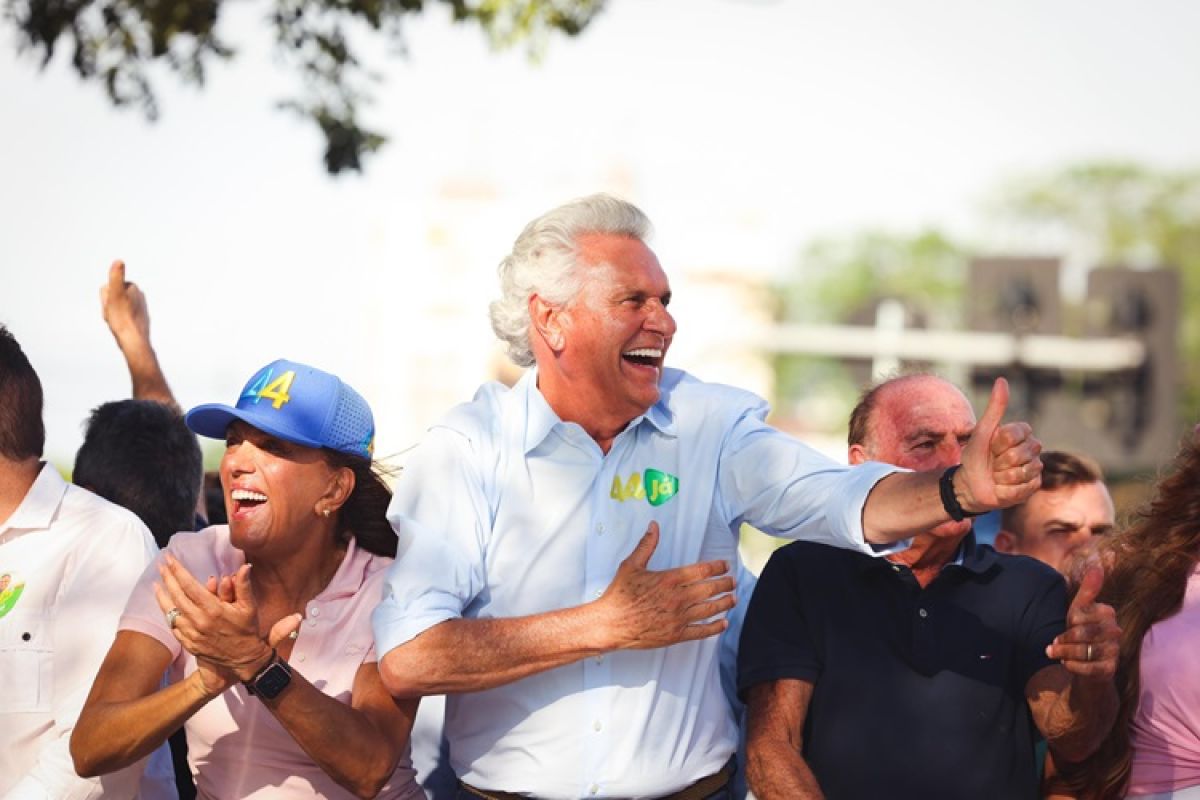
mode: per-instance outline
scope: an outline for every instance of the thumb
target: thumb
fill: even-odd
[[[979,437],[980,442],[990,450],[990,443],[992,436],[1001,423],[1006,412],[1009,399],[1009,387],[1005,378],[1001,377],[994,382],[987,405],[982,416],[976,424],[972,438]]]
[[[271,647],[276,647],[284,640],[298,630],[303,619],[302,613],[296,612],[281,619],[274,624],[268,634],[268,642]]]
[[[1093,564],[1087,570],[1084,575],[1079,588],[1070,606],[1071,610],[1081,609],[1094,604],[1103,586],[1104,578],[1104,568],[1099,564]]]
[[[237,571],[233,577],[234,602],[253,610],[257,609],[252,585],[250,579],[251,563],[244,563]]]
[[[642,569],[646,568],[655,550],[659,540],[659,527],[657,521],[651,521],[645,533],[631,554],[624,562],[634,568]]]
[[[109,269],[108,282],[107,288],[110,293],[122,290],[126,281],[125,274],[125,265],[123,261],[118,259],[113,262]]]

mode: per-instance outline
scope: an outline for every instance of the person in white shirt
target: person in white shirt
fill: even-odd
[[[401,544],[374,622],[383,680],[395,697],[447,694],[445,729],[461,798],[728,797],[737,726],[720,684],[717,639],[732,605],[739,526],[747,521],[772,534],[874,552],[953,517],[1017,503],[1038,487],[1040,445],[1024,423],[1000,424],[1008,394],[1001,380],[956,473],[906,473],[878,463],[846,469],[766,424],[767,404],[747,391],[703,382],[663,364],[675,331],[668,277],[645,242],[650,223],[640,209],[615,198],[598,194],[558,208],[529,223],[500,267],[502,297],[491,306],[493,327],[518,365],[532,367],[512,390],[491,383],[433,428],[400,479],[389,514]]]
[[[41,461],[44,439],[41,383],[18,343],[5,327],[0,326],[0,580],[7,584],[0,608],[0,796],[4,800],[81,800],[99,797],[133,797],[136,793],[143,762],[98,780],[77,777],[68,750],[69,736],[97,670],[115,635],[117,623],[130,591],[157,550],[148,530],[133,514],[63,480],[54,467]]]

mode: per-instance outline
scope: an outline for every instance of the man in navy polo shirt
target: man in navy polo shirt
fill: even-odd
[[[1093,602],[1104,577],[1098,568],[1090,572],[1069,611],[1063,579],[1051,568],[1030,558],[1004,555],[974,541],[970,521],[961,517],[915,537],[909,549],[882,559],[849,550],[798,541],[776,552],[763,572],[747,614],[739,653],[739,690],[748,703],[748,779],[757,798],[1033,798],[1039,791],[1033,745],[1039,731],[1062,760],[1076,760],[1092,752],[1113,722],[1117,700],[1113,685],[1118,633],[1111,607]],[[932,375],[895,378],[868,392],[851,416],[849,462],[881,461],[920,471],[953,467],[975,426],[975,416],[959,389]]]

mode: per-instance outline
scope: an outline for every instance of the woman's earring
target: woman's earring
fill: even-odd
[[[322,510],[322,512],[323,516],[327,518],[330,516],[331,512],[329,508],[326,508]]]

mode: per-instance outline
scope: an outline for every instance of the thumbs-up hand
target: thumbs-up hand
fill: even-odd
[[[962,467],[954,477],[955,490],[963,510],[978,513],[1011,506],[1024,501],[1039,488],[1042,466],[1039,456],[1042,448],[1027,422],[1001,424],[1009,400],[1009,389],[1005,379],[999,377],[994,383],[987,407],[962,451]]]
[[[1060,660],[1064,668],[1075,674],[1108,679],[1115,674],[1119,652],[1120,629],[1116,622],[1115,612],[1111,606],[1096,601],[1104,582],[1103,568],[1097,563],[1089,567],[1084,576],[1079,589],[1067,612],[1067,628],[1047,649],[1047,656]]]

